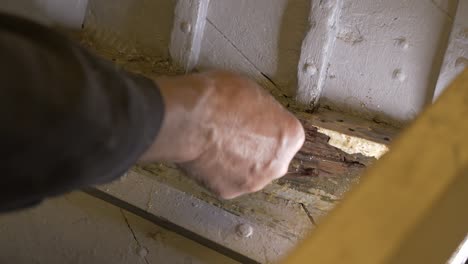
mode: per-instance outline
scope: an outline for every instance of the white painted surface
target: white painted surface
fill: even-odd
[[[452,256],[447,263],[448,264],[466,264],[468,261],[468,233],[467,235],[460,245]]]
[[[456,76],[463,71],[464,68],[468,67],[468,0],[459,0],[459,3],[453,25],[453,27],[448,46],[444,58],[444,60],[440,74],[434,96],[434,100],[436,99]]]
[[[224,246],[261,263],[269,263],[278,261],[298,243],[313,227],[309,219],[299,204],[281,199],[270,198],[273,202],[267,201],[265,197],[254,199],[256,204],[269,215],[275,215],[269,219],[260,219],[262,212],[254,212],[240,216],[218,207],[214,203],[210,203],[197,198],[197,193],[205,189],[191,182],[186,187],[176,188],[164,181],[168,181],[143,170],[138,170],[138,173],[131,171],[119,180],[98,188],[101,190],[117,198],[125,201],[160,218],[165,219],[200,236]],[[165,176],[175,181],[179,178],[186,179],[178,170],[164,171]],[[247,235],[239,236],[238,225],[250,225],[251,231],[247,230]],[[241,200],[249,197],[242,197],[231,202],[242,208]],[[188,191],[193,195],[187,195]],[[259,193],[251,195],[263,195]]]
[[[64,27],[76,29],[80,28],[84,19],[86,9],[88,0],[4,0],[0,2],[0,11],[21,16],[48,25],[56,25]]]
[[[31,209],[0,215],[0,263],[28,264],[33,263],[77,263],[96,264],[111,263],[115,264],[126,263],[139,264],[162,263],[199,264],[238,263],[216,252],[178,235],[159,227],[152,223],[100,200],[79,192],[75,192],[67,195],[47,200],[40,205]]]
[[[262,73],[272,80],[285,94],[294,95],[297,84],[297,68],[302,40],[309,26],[307,21],[310,8],[310,0],[279,0],[275,1],[267,0],[258,0],[254,1],[244,0],[217,0],[210,3],[208,15],[207,28],[210,32],[205,35],[201,51],[209,61],[200,59],[200,64],[204,66],[215,66],[223,65],[228,68],[247,73],[252,76],[257,72]],[[236,57],[240,56],[244,58],[231,57],[233,53],[222,55],[226,47],[216,45],[212,43],[222,43],[223,41],[234,48]],[[253,71],[247,68],[239,68],[233,64],[240,60],[246,60],[249,65],[253,66]],[[220,54],[215,58],[208,58],[210,53]]]
[[[217,0],[210,4],[206,29],[199,61],[199,65],[205,67],[220,67],[246,73],[258,79],[261,74],[272,80],[277,88],[283,93],[290,96],[298,93],[298,99],[308,107],[315,100],[323,85],[320,105],[330,105],[334,109],[359,115],[370,119],[375,118],[399,125],[412,120],[432,99],[444,52],[448,41],[457,0],[379,1],[362,0],[354,1],[325,1],[293,0],[269,1],[265,0],[253,1],[243,0],[239,1]],[[318,8],[321,3],[342,5],[336,25],[328,19],[335,13]],[[305,37],[302,52],[300,52],[301,41]],[[315,25],[307,35],[309,24]],[[297,84],[297,73],[301,81]],[[328,38],[336,33],[335,39]]]
[[[256,69],[254,64],[253,64],[240,54],[236,48],[225,38],[221,34],[211,23],[207,23],[205,29],[204,37],[202,43],[199,60],[197,66],[202,69],[209,68],[220,68],[235,71],[255,77],[260,78],[260,72]]]
[[[141,54],[146,54],[163,58],[169,58],[169,46],[174,16],[174,10],[176,2],[173,0],[100,0],[90,0],[87,13],[85,19],[85,31],[93,37],[100,43],[129,54],[136,51]]]
[[[203,35],[205,30],[206,18],[209,4],[209,0],[178,0],[175,10],[174,26],[172,30],[170,48],[171,57],[176,63],[180,65],[188,72],[194,68],[198,61]]]
[[[357,1],[345,1],[338,26],[338,34],[328,72],[328,79],[321,97],[321,104],[331,105],[335,108],[347,112],[352,112],[370,118],[376,117],[397,123],[405,123],[413,118],[431,101],[441,62],[451,25],[451,19],[441,7],[452,7],[455,1],[439,1],[438,5],[430,1],[374,1],[361,0]]]
[[[41,8],[44,12],[49,18],[63,26],[76,29],[81,28],[84,19],[87,6],[88,0],[36,0]]]
[[[303,104],[309,105],[312,109],[317,104],[327,79],[327,75],[330,62],[331,55],[335,46],[338,25],[337,24],[342,8],[342,0],[333,0],[331,1],[312,1],[312,6],[309,20],[310,28],[302,44],[301,53],[297,71],[298,77],[297,100]]]
[[[258,82],[271,90],[275,90],[281,93],[269,80],[265,78],[252,62],[250,61],[238,51],[235,46],[218,31],[211,23],[206,23],[204,37],[202,41],[202,48],[200,52],[199,59],[197,67],[201,69],[207,69],[216,68],[229,70],[241,73],[251,77]]]

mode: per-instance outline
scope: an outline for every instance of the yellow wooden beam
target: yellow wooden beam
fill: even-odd
[[[445,263],[468,232],[468,68],[451,85],[438,101],[417,119],[392,146],[392,150],[374,165],[362,179],[361,184],[351,191],[345,199],[300,246],[284,262],[288,264],[303,263],[317,263],[321,264],[336,263],[360,264],[369,263]]]

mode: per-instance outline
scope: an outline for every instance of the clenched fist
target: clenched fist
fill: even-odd
[[[156,80],[165,101],[165,117],[160,131],[155,141],[139,161],[143,162],[164,161],[175,162],[191,177],[217,195],[227,200],[243,194],[260,190],[273,180],[283,176],[287,171],[289,163],[304,141],[304,131],[299,121],[254,81],[236,74],[222,71],[213,71],[204,73],[173,77],[161,77]]]

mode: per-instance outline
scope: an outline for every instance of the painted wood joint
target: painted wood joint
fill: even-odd
[[[204,32],[208,10],[209,0],[178,0],[175,9],[175,16],[173,28],[171,36],[170,53],[173,60],[178,64],[184,68],[186,72],[191,71],[197,64]]]
[[[330,57],[333,50],[336,37],[339,16],[342,8],[342,0],[332,0],[328,1],[312,1],[312,5],[309,20],[310,28],[302,44],[301,53],[298,68],[298,86],[297,99],[300,103],[305,104],[313,108],[317,105],[321,92],[325,84]]]
[[[434,95],[434,100],[436,100],[451,81],[452,82],[456,76],[462,72],[464,68],[468,68],[468,0],[459,0],[457,9],[447,49],[445,52],[444,59],[437,83]]]

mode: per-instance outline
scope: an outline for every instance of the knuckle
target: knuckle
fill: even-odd
[[[295,136],[299,138],[303,137],[304,139],[305,135],[304,129],[301,123],[298,119],[294,118],[293,126],[292,130]]]
[[[285,175],[286,173],[287,175],[289,164],[289,162],[285,162],[285,165],[284,163],[281,169],[280,168],[278,175],[275,179],[279,178]]]
[[[294,118],[289,128],[289,137],[291,144],[292,142],[291,147],[294,146],[298,146],[296,145],[302,146],[305,140],[305,132],[303,127],[299,120],[294,117]]]
[[[278,179],[282,177],[287,174],[289,165],[289,162],[286,162],[286,161],[281,164],[280,164],[278,169],[273,173],[271,175],[273,176],[271,176],[273,180],[276,179]]]

